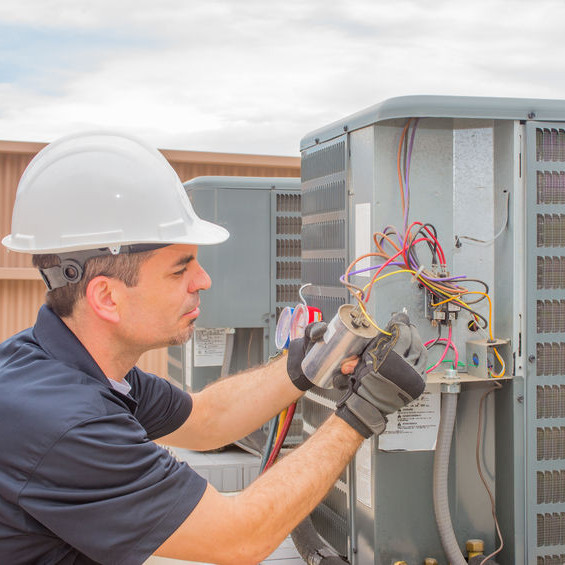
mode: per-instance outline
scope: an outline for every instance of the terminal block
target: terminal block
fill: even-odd
[[[438,306],[434,306],[437,302],[441,302],[442,300],[434,295],[426,288],[423,289],[424,297],[424,316],[431,321],[433,325],[442,324],[446,325],[456,320],[461,309],[459,305],[452,301],[444,303]]]

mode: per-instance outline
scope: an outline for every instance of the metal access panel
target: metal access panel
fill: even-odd
[[[565,126],[565,101],[417,96],[391,99],[307,135],[301,142],[303,213],[303,281],[314,284],[303,291],[309,304],[320,307],[326,320],[350,297],[338,280],[353,259],[370,250],[372,234],[386,225],[402,223],[396,158],[401,131],[409,118],[419,118],[410,171],[410,219],[433,223],[445,251],[449,272],[486,281],[494,304],[494,333],[508,347],[508,381],[487,399],[482,416],[481,462],[494,497],[505,548],[495,559],[502,564],[546,564],[564,561],[565,512],[563,490],[565,393],[561,383],[565,377],[565,346],[562,332],[565,226],[562,216],[565,194]],[[347,472],[311,517],[320,534],[353,564],[421,563],[428,556],[447,563],[435,524],[432,495],[434,446],[391,451],[383,438],[366,442]],[[477,473],[475,460],[479,399],[493,384],[488,379],[462,385],[452,448],[449,483],[451,518],[463,553],[466,539],[483,538],[487,554],[499,546],[488,497]],[[426,303],[411,276],[387,278],[374,288],[369,313],[383,326],[392,312],[406,308],[425,341],[438,335],[426,316]],[[336,392],[316,390],[308,393],[304,406],[304,430],[309,436],[333,410]],[[461,317],[453,323],[453,337],[462,360],[466,358],[466,343],[478,338]],[[439,397],[439,386],[429,385],[430,398]],[[539,157],[544,147],[552,147],[551,159]],[[356,285],[368,282],[360,275],[354,279]],[[488,305],[479,310],[488,317]],[[486,243],[474,246],[471,239]]]
[[[274,335],[277,312],[284,307],[299,302],[298,292],[301,278],[300,249],[300,184],[298,178],[209,177],[194,178],[184,184],[195,210],[200,217],[226,227],[230,233],[229,239],[223,244],[199,247],[198,260],[211,276],[212,288],[201,293],[201,314],[196,322],[194,337],[184,350],[182,364],[185,387],[197,391],[220,377],[225,358],[227,335],[232,341],[232,351],[224,374],[230,374],[264,362],[275,352]],[[174,377],[179,355],[177,351],[171,351],[170,366]]]

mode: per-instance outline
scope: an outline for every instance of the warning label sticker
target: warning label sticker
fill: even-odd
[[[388,422],[386,430],[378,439],[378,449],[385,451],[424,451],[435,450],[440,419],[441,397],[439,385],[429,385],[424,393],[416,400],[407,406],[388,416]]]
[[[194,335],[194,367],[217,366],[221,366],[223,363],[226,344],[226,328],[195,328]]]

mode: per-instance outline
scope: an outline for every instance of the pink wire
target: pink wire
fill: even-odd
[[[447,343],[442,355],[436,364],[426,371],[427,374],[439,366],[443,361],[446,356],[449,349],[451,348],[454,352],[455,357],[454,362],[455,370],[458,365],[459,356],[458,351],[455,345],[452,340],[452,328],[453,327],[449,326],[448,338],[441,338],[438,340],[433,339],[428,341],[423,345],[426,347],[435,342]]]

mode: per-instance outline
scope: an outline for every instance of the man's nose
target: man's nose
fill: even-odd
[[[189,286],[189,292],[195,292],[201,290],[208,290],[211,286],[211,279],[208,274],[200,264],[195,264],[196,268],[190,281]]]

